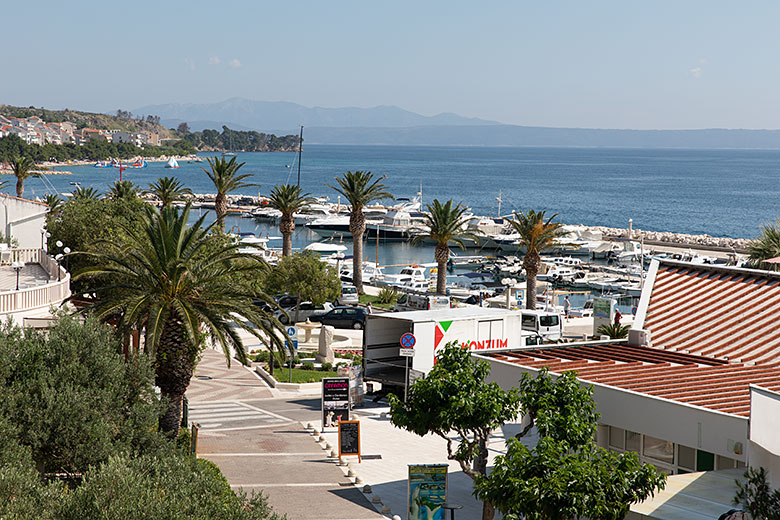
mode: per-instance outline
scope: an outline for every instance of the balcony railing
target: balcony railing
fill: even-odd
[[[0,269],[9,267],[12,262],[22,262],[26,264],[39,264],[48,275],[48,279],[38,279],[36,284],[15,290],[0,292],[0,317],[7,314],[18,313],[52,305],[57,305],[70,296],[70,274],[58,264],[56,260],[50,257],[41,249],[8,249],[0,251]]]

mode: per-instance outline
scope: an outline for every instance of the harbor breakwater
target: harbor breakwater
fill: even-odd
[[[635,240],[643,239],[648,243],[667,243],[671,246],[686,246],[695,247],[718,248],[740,252],[744,252],[752,241],[751,239],[743,238],[714,237],[707,234],[689,234],[668,232],[646,231],[638,229],[632,229],[630,239]],[[596,232],[601,232],[604,237],[612,239],[628,238],[628,228],[613,228],[601,226],[590,226],[586,229]]]

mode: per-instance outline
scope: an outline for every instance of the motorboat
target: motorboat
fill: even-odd
[[[423,282],[427,288],[428,281],[425,274],[426,268],[427,267],[415,265],[416,266],[403,267],[399,274],[385,274],[381,277],[379,277],[374,281],[379,285],[385,285],[402,286],[405,284],[412,282]]]

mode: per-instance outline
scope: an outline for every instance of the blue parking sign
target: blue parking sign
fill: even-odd
[[[298,348],[298,336],[297,327],[293,326],[288,326],[286,329],[287,334],[292,341],[294,350],[297,354]],[[285,346],[289,349],[289,341],[285,338]]]

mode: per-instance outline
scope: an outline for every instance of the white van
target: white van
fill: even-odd
[[[451,307],[451,300],[449,296],[438,295],[434,294],[425,294],[401,293],[392,310],[397,311],[431,310],[440,309],[447,309]]]
[[[541,310],[522,310],[521,327],[524,331],[534,332],[546,340],[555,341],[562,339],[562,319],[560,313]]]

